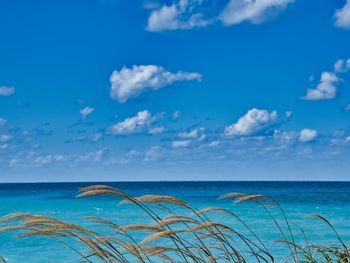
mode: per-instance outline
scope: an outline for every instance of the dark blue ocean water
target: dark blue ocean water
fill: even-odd
[[[300,226],[306,231],[311,241],[327,244],[337,242],[332,231],[321,222],[304,218],[304,214],[317,213],[329,218],[346,242],[350,241],[350,182],[121,182],[119,183],[104,183],[121,189],[133,196],[140,196],[146,194],[152,194],[171,195],[183,199],[198,208],[202,208],[210,206],[220,206],[230,209],[243,218],[262,238],[273,252],[280,258],[287,252],[285,247],[275,244],[272,240],[281,238],[278,234],[271,221],[263,210],[252,204],[236,204],[228,200],[217,200],[217,196],[230,192],[240,192],[248,194],[263,194],[273,197],[282,205],[293,226]],[[37,183],[33,184],[0,184],[0,216],[16,212],[20,212],[53,216],[59,219],[89,227],[96,227],[92,223],[84,219],[84,217],[94,215],[108,218],[113,220],[120,225],[145,222],[151,223],[151,220],[138,209],[131,205],[118,205],[118,200],[107,198],[76,198],[77,188],[98,183]],[[44,238],[17,239],[14,233],[0,233],[0,254],[10,262],[73,262],[76,258],[73,253],[52,240]],[[236,226],[236,222],[228,222],[224,215],[211,215],[212,219]]]

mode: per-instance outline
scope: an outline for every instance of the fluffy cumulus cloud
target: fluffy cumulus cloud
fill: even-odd
[[[163,5],[159,7],[152,11],[148,19],[147,30],[154,32],[158,32],[167,30],[190,29],[196,27],[203,27],[208,25],[211,22],[203,17],[205,16],[200,12],[196,12],[196,7],[200,6],[202,2],[201,0],[181,0],[170,5]]]
[[[310,129],[306,128],[306,129],[301,130],[299,134],[299,140],[302,142],[309,142],[313,141],[317,138],[318,134],[319,133],[315,130]]]
[[[86,119],[94,110],[94,108],[87,106],[85,107],[84,108],[80,110],[80,114],[82,118],[82,119]]]
[[[346,4],[340,9],[336,11],[335,16],[335,25],[338,27],[349,29],[350,29],[350,0],[347,0]]]
[[[339,75],[349,72],[350,68],[350,58],[346,60],[340,59],[336,61],[333,67],[333,71],[326,71],[321,74],[321,77],[319,82],[315,88],[309,88],[307,91],[305,96],[301,97],[301,99],[308,100],[328,100],[336,98],[337,94],[337,84],[342,80]]]
[[[153,115],[147,110],[146,110],[138,112],[135,116],[126,119],[110,127],[109,132],[112,134],[119,135],[123,135],[139,133],[143,132],[148,129],[150,133],[158,133],[163,131],[165,130],[154,132],[154,127],[151,127],[152,124],[160,118],[162,117],[162,114],[159,114]]]
[[[293,0],[230,0],[229,2],[220,15],[219,18],[225,25],[232,25],[241,23],[245,21],[257,24],[265,21],[271,17],[272,15],[285,9],[289,3],[295,2]]]
[[[302,97],[302,99],[307,100],[325,100],[334,99],[337,95],[337,89],[336,85],[340,80],[340,79],[335,73],[329,72],[323,72],[321,76],[321,78],[316,88],[312,89],[308,89],[306,95]]]
[[[335,64],[334,65],[334,72],[339,73],[344,73],[350,70],[350,58],[346,60],[342,59],[337,60]]]
[[[295,1],[293,0],[230,0],[224,8],[218,12],[213,11],[213,7],[209,5],[207,9],[211,10],[211,12],[206,12],[206,8],[205,4],[210,1],[196,0],[174,0],[171,4],[163,5],[154,5],[153,9],[148,19],[147,30],[157,32],[168,30],[172,30],[189,29],[197,27],[205,27],[217,21],[221,21],[226,26],[237,24],[244,22],[250,22],[256,24],[262,23],[284,10],[289,4]]]
[[[230,136],[247,136],[252,135],[261,131],[277,123],[278,115],[276,111],[269,112],[266,110],[253,108],[247,112],[244,116],[240,117],[237,122],[229,126],[225,127],[225,132],[224,130],[225,135]]]
[[[14,94],[15,92],[15,88],[13,87],[1,86],[0,89],[0,96],[10,96]]]
[[[175,148],[182,148],[187,147],[191,145],[195,145],[198,144],[206,139],[205,128],[201,127],[197,127],[199,128],[195,128],[186,132],[180,132],[176,135],[177,139],[176,140],[172,142],[172,147]]]
[[[204,129],[203,127],[199,127],[201,128],[196,128],[192,130],[191,130],[188,132],[182,132],[178,133],[177,137],[184,139],[192,139],[197,138],[203,133]]]
[[[141,65],[139,66],[135,65],[131,68],[123,67],[121,70],[113,72],[110,78],[111,85],[111,89],[110,93],[112,98],[117,100],[122,103],[127,101],[128,99],[138,97],[142,93],[148,90],[157,90],[164,87],[168,86],[177,81],[194,80],[201,80],[202,75],[198,73],[184,72],[180,71],[175,73],[168,72],[163,67],[155,65]]]

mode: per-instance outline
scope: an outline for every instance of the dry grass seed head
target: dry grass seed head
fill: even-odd
[[[223,224],[215,222],[207,222],[200,224],[190,230],[190,232],[197,232],[198,230],[205,229],[209,229],[213,227],[217,227],[228,230],[232,231],[236,233],[236,231],[235,231],[231,228]]]
[[[230,193],[224,194],[219,196],[218,199],[223,199],[234,198],[246,196],[246,195],[241,193],[235,192]]]
[[[250,195],[241,197],[235,200],[236,203],[241,203],[247,201],[255,200],[260,198],[264,198],[264,195],[256,194],[252,195]]]
[[[65,237],[70,235],[68,232],[64,231],[57,232],[57,231],[50,229],[43,229],[37,230],[31,230],[20,234],[19,237],[24,237],[41,236],[58,237]]]
[[[133,244],[129,243],[125,243],[121,246],[125,249],[142,261],[143,261],[142,258],[142,257],[139,251],[138,250]]]
[[[161,229],[156,226],[149,225],[143,224],[133,224],[131,225],[127,225],[119,228],[119,230],[124,231],[142,230],[147,230],[156,231],[158,232],[163,230]]]
[[[154,204],[159,203],[168,203],[185,207],[189,207],[189,205],[185,202],[177,198],[170,196],[151,195],[144,195],[146,196],[137,197],[136,200],[141,202],[152,203]]]
[[[115,190],[115,188],[111,186],[105,185],[91,185],[93,186],[89,186],[78,189],[83,192],[94,190]]]
[[[78,238],[88,246],[92,251],[96,252],[98,256],[106,262],[109,262],[109,257],[105,250],[101,248],[98,244],[91,239],[87,237],[83,236],[79,236]]]
[[[182,224],[186,223],[193,224],[197,224],[197,222],[195,220],[191,219],[166,219],[161,221],[160,221],[156,224],[155,225],[155,226],[159,226],[161,227],[177,224]]]
[[[124,194],[123,193],[113,189],[112,190],[106,189],[102,189],[98,190],[91,190],[83,192],[76,197],[87,197],[101,195],[113,195],[122,196],[123,198]]]
[[[32,218],[36,216],[30,214],[24,213],[13,213],[15,214],[11,214],[4,217],[0,219],[0,223],[3,223],[8,222],[14,220],[18,220],[16,219],[22,220],[28,218]]]
[[[26,228],[23,226],[8,226],[6,227],[0,228],[0,232],[9,232],[11,231],[22,230]]]
[[[151,242],[155,240],[163,237],[167,237],[172,238],[172,235],[179,233],[189,232],[186,230],[165,230],[163,231],[152,234],[148,236],[144,239],[142,240],[140,244],[143,245],[143,244]]]
[[[169,251],[178,251],[178,249],[173,247],[163,246],[159,245],[155,245],[157,246],[150,246],[152,247],[146,246],[142,246],[141,248],[144,253],[152,255],[152,253],[155,253]]]
[[[199,221],[194,218],[190,216],[179,215],[177,214],[171,214],[173,215],[169,215],[163,218],[165,219],[162,220],[171,220],[175,219],[184,220],[192,221],[194,223],[200,223]]]

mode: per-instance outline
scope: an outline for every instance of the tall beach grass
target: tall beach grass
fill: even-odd
[[[46,237],[54,240],[73,251],[78,256],[76,262],[183,262],[205,263],[210,262],[277,262],[276,256],[269,249],[257,232],[259,225],[251,225],[249,221],[241,219],[232,209],[217,207],[210,207],[199,209],[180,199],[171,196],[149,195],[137,197],[131,196],[119,189],[104,185],[95,185],[80,189],[78,198],[95,198],[99,196],[107,196],[114,199],[121,205],[130,205],[137,206],[138,210],[150,219],[146,222],[138,222],[137,224],[119,225],[118,218],[111,220],[94,216],[90,216],[84,219],[99,225],[99,229],[104,228],[102,232],[66,222],[48,216],[19,213],[8,215],[0,219],[0,232],[17,232],[18,238],[30,238],[36,236]],[[262,209],[270,219],[270,227],[279,233],[280,238],[272,241],[277,245],[284,245],[288,252],[280,262],[323,262],[327,263],[334,262],[345,263],[350,261],[349,247],[343,240],[330,221],[318,214],[305,215],[307,219],[320,221],[333,232],[336,242],[328,245],[309,242],[307,232],[294,226],[280,204],[271,197],[258,194],[248,195],[241,193],[229,193],[218,197],[219,200],[228,200],[238,204],[249,202],[253,204],[256,209]],[[213,214],[222,219],[221,221],[211,219]],[[5,262],[5,254],[0,257],[0,262]]]

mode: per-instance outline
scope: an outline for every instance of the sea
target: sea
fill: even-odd
[[[257,182],[253,181],[225,182],[132,182],[84,183],[30,183],[0,184],[0,217],[17,212],[49,216],[98,231],[107,231],[94,223],[86,219],[87,216],[96,216],[106,218],[121,226],[134,223],[152,223],[152,219],[136,206],[128,204],[120,204],[120,198],[114,197],[99,197],[78,198],[79,188],[96,184],[103,184],[113,186],[135,197],[151,194],[156,195],[168,195],[180,198],[190,204],[197,209],[208,207],[223,207],[233,212],[252,228],[275,256],[277,262],[285,260],[289,252],[288,248],[284,245],[275,241],[283,238],[266,211],[254,203],[249,202],[241,203],[236,203],[231,200],[219,200],[218,196],[232,192],[237,192],[247,194],[262,194],[271,197],[281,205],[289,221],[297,242],[301,244],[306,242],[300,228],[304,231],[309,243],[328,245],[340,245],[333,230],[324,221],[305,217],[310,214],[318,214],[324,216],[335,228],[342,240],[346,243],[350,243],[350,182]],[[57,241],[48,237],[20,237],[21,232],[0,232],[0,255],[8,262],[79,262],[79,258],[76,253]],[[242,232],[246,231],[237,221],[220,213],[210,213],[210,220],[224,223]],[[279,210],[273,207],[268,207],[286,232],[287,229]],[[175,211],[184,214],[189,212],[175,207]]]

